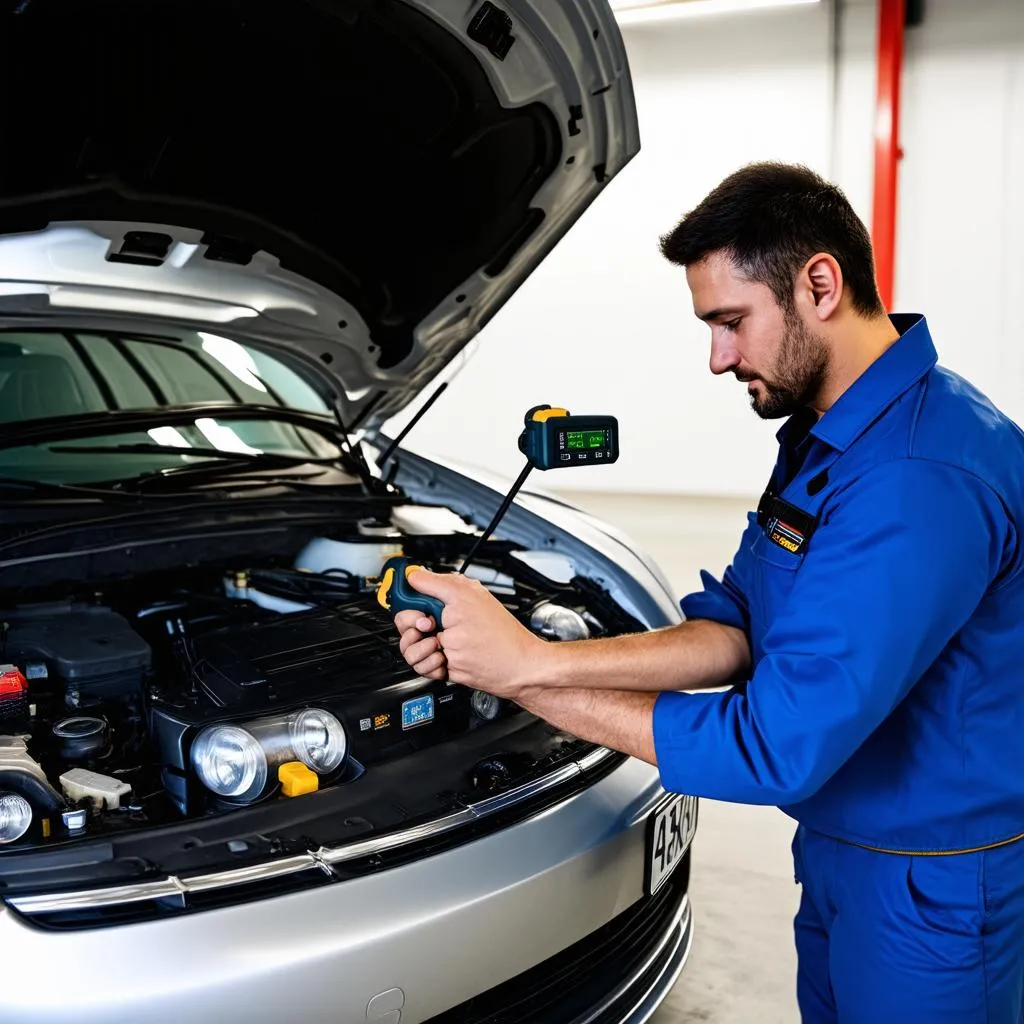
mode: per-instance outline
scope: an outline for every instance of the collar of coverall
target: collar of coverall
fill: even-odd
[[[833,406],[810,430],[810,434],[840,452],[844,452],[882,413],[925,375],[937,363],[937,354],[924,316],[920,314],[890,314],[890,320],[900,335],[899,340],[883,353],[840,397]],[[776,436],[782,444],[800,418],[798,414],[786,422]]]

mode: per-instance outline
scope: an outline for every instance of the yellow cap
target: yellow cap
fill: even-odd
[[[319,782],[317,774],[301,762],[294,761],[281,764],[278,770],[278,778],[281,784],[283,796],[293,797],[317,791]]]
[[[548,408],[550,409],[539,410],[533,414],[533,422],[544,422],[552,418],[568,417],[569,413],[568,410],[563,408]]]

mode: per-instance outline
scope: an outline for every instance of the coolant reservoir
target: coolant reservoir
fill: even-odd
[[[104,806],[108,809],[115,809],[119,807],[121,798],[131,793],[131,786],[114,778],[76,767],[60,776],[60,784],[66,796],[74,802],[84,798],[90,799],[96,807]]]
[[[263,592],[251,586],[248,575],[243,572],[230,575],[224,578],[225,595],[230,598],[250,601],[264,608],[286,614],[308,610],[315,606],[308,603],[302,603],[293,601]]]
[[[301,551],[295,562],[295,568],[316,573],[325,573],[334,570],[341,570],[360,577],[375,577],[379,575],[382,567],[389,558],[401,555],[403,551],[400,539],[381,539],[372,537],[339,541],[328,538],[316,538]]]

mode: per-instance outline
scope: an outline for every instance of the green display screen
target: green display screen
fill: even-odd
[[[580,431],[569,431],[566,435],[566,442],[569,450],[582,450],[602,448],[606,445],[606,431],[602,430]]]

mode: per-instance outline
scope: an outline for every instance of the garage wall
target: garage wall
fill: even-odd
[[[522,464],[514,444],[525,408],[544,401],[582,412],[612,412],[621,420],[622,456],[617,466],[549,473],[537,482],[552,490],[655,491],[740,497],[759,494],[774,456],[774,424],[761,423],[749,410],[742,386],[709,374],[707,330],[693,319],[683,273],[663,262],[656,239],[726,174],[751,159],[799,160],[840,182],[860,215],[870,224],[872,194],[876,0],[844,0],[834,35],[831,1],[816,6],[625,28],[640,117],[642,151],[487,329],[448,393],[412,434],[413,446],[514,474]],[[927,0],[925,24],[909,31],[906,48],[896,307],[927,312],[943,361],[975,382],[1020,422],[1024,420],[1024,339],[1012,316],[1024,285],[1024,0]],[[490,437],[509,438],[503,449],[461,429],[469,417],[491,423]]]
[[[897,301],[903,308],[926,311],[942,361],[973,381],[1019,422],[1024,424],[1024,330],[1019,319],[1024,292],[1024,0],[927,0],[925,23],[908,34],[904,95],[904,123],[898,232]]]

